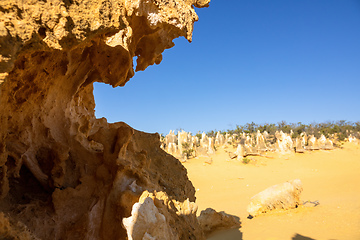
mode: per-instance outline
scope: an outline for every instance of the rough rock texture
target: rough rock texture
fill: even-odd
[[[300,195],[303,189],[301,180],[297,179],[283,183],[275,185],[268,188],[252,197],[249,205],[248,206],[247,210],[250,216],[254,217],[262,213],[265,213],[272,210],[277,209],[288,209],[295,208],[301,204],[300,199]]]
[[[33,235],[31,233],[27,228],[26,226],[18,222],[10,222],[9,218],[8,218],[2,213],[0,213],[0,235],[1,239],[17,239],[37,240],[37,238]]]
[[[127,229],[128,239],[131,240],[154,239],[176,239],[176,238],[168,226],[169,226],[164,215],[160,213],[154,204],[153,200],[149,196],[141,202],[134,204],[132,211],[132,216],[128,218],[123,218],[123,223],[126,229]]]
[[[2,0],[0,4],[0,72],[0,135],[0,211],[3,215],[0,220],[1,226],[9,226],[12,233],[22,225],[23,233],[41,239],[125,239],[127,234],[122,225],[122,219],[130,216],[133,204],[138,202],[143,190],[163,192],[175,202],[195,201],[195,191],[180,162],[160,149],[159,135],[140,132],[123,123],[108,124],[105,119],[96,119],[94,113],[93,82],[98,81],[121,87],[134,75],[133,58],[137,56],[136,70],[144,70],[148,65],[161,63],[163,50],[172,47],[174,38],[184,36],[191,42],[194,21],[198,19],[193,7],[206,7],[209,0],[86,0],[53,0],[49,1],[31,0],[26,1]],[[169,214],[164,215],[171,231],[176,233],[179,239],[201,239],[202,235],[196,230],[197,226],[193,212],[175,218],[168,207]],[[19,239],[24,239],[19,231]]]
[[[132,208],[131,217],[123,219],[123,224],[127,231],[129,240],[156,239],[169,239],[173,240],[180,239],[179,230],[185,232],[196,232],[188,239],[197,239],[203,236],[202,228],[197,227],[196,229],[192,229],[193,227],[199,225],[195,215],[197,210],[197,205],[187,199],[183,202],[179,202],[170,198],[165,192],[159,192],[149,193],[148,191],[144,191],[139,200],[139,202],[135,203]],[[182,220],[184,216],[188,216],[188,221],[192,223],[188,225],[185,228],[179,224]]]
[[[207,238],[208,237],[218,231],[235,228],[240,228],[241,224],[240,220],[238,217],[231,215],[227,214],[224,212],[217,212],[213,209],[209,208],[205,209],[207,210],[203,210],[198,218],[198,220],[203,231]]]

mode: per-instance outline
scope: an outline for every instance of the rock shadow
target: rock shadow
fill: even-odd
[[[239,230],[241,229],[229,229],[231,230],[226,230],[218,232],[207,239],[208,240],[243,240],[243,233]]]
[[[295,234],[292,238],[292,240],[316,240],[316,239],[304,236],[299,234]]]

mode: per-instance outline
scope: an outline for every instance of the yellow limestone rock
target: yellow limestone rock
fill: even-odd
[[[296,179],[290,181],[272,186],[259,193],[252,197],[250,203],[247,208],[247,212],[248,212],[250,216],[254,217],[262,213],[265,213],[272,210],[277,209],[288,209],[295,208],[301,204],[300,199],[300,195],[303,189],[301,180]]]
[[[200,225],[203,230],[204,234],[208,237],[212,235],[214,233],[218,231],[230,229],[235,228],[240,228],[241,224],[240,220],[238,217],[228,214],[224,212],[218,212],[213,209],[209,208],[205,209],[207,210],[203,210],[198,218]]]
[[[106,119],[96,119],[94,112],[93,82],[103,82],[114,86],[123,86],[134,75],[133,58],[137,56],[137,70],[144,70],[148,65],[161,63],[162,51],[173,46],[172,39],[182,36],[191,41],[194,22],[198,19],[194,7],[207,7],[209,0],[110,0],[68,1],[62,0],[44,1],[38,0],[24,1],[2,0],[0,4],[0,193],[0,212],[12,223],[23,226],[30,235],[39,239],[126,239],[127,233],[121,220],[131,216],[132,207],[139,199],[143,191],[162,191],[175,202],[195,201],[195,190],[187,176],[186,170],[179,161],[160,149],[159,135],[140,132],[123,123],[108,124]],[[167,215],[163,210],[164,217],[173,223],[169,230],[182,239],[203,239],[193,212],[177,217],[176,213]]]

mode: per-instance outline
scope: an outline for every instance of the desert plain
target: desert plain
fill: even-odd
[[[341,147],[330,150],[308,151],[304,153],[296,153],[292,152],[284,153],[268,152],[261,156],[248,157],[251,161],[246,164],[235,159],[230,159],[228,152],[235,152],[231,145],[220,149],[210,157],[199,157],[190,159],[183,163],[196,190],[196,202],[198,206],[198,214],[209,207],[239,217],[241,222],[241,228],[217,233],[208,239],[215,240],[237,239],[250,240],[309,240],[313,239],[320,240],[360,240],[360,144],[346,142]],[[319,205],[308,203],[291,210],[277,210],[249,219],[246,209],[252,196],[275,184],[285,182],[293,179],[300,179],[303,184],[303,191],[300,198],[304,202],[309,201],[313,202],[318,201]]]

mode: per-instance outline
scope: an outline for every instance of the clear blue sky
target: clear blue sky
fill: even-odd
[[[123,121],[139,131],[166,133],[171,129],[183,129],[194,133],[201,131],[234,129],[237,124],[241,125],[253,121],[258,124],[269,123],[276,123],[283,120],[294,123],[301,122],[306,123],[345,120],[354,122],[360,120],[360,0],[303,0],[299,1],[279,0],[213,0],[208,8],[195,10],[199,16],[199,21],[195,23],[193,42],[189,44],[184,38],[174,39],[175,47],[164,51],[162,64],[148,67],[144,72],[139,72],[123,87],[113,88],[108,85],[96,83],[94,92],[96,104],[96,117],[106,117],[109,122]]]

